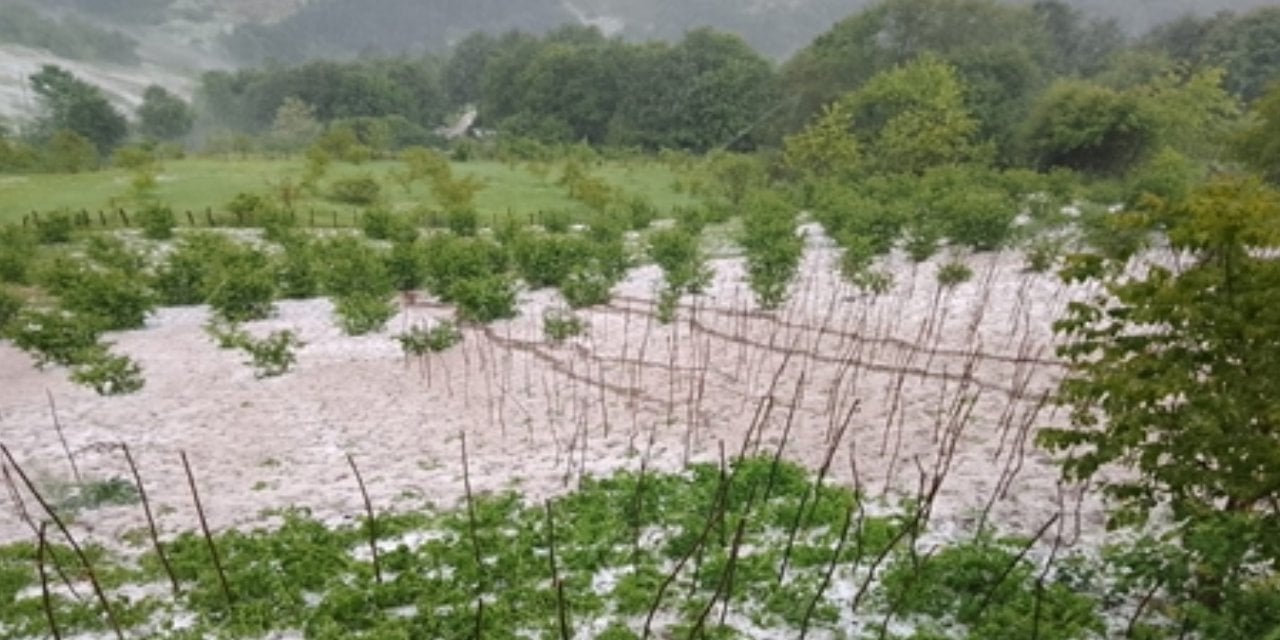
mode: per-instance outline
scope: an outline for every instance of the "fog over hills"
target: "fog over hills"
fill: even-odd
[[[59,63],[104,89],[121,107],[132,107],[147,83],[158,82],[181,94],[189,94],[195,77],[204,69],[275,63],[291,64],[317,58],[349,59],[360,55],[442,53],[473,31],[497,33],[512,30],[542,32],[559,25],[576,23],[596,26],[604,33],[635,40],[678,39],[689,29],[706,26],[737,33],[762,54],[781,62],[843,18],[873,3],[865,0],[128,0],[0,0],[0,116],[13,119],[29,114],[33,108],[25,77],[45,63]],[[1266,0],[1066,0],[1094,17],[1114,19],[1131,35],[1189,13],[1209,15],[1222,10],[1244,11],[1273,3]],[[124,62],[115,61],[85,44],[108,43]]]

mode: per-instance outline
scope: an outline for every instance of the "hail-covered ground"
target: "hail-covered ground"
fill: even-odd
[[[704,295],[687,298],[672,324],[659,323],[653,300],[662,275],[655,267],[640,267],[618,286],[612,304],[583,311],[587,332],[559,346],[543,336],[543,312],[561,305],[554,291],[524,292],[518,319],[466,330],[462,344],[424,359],[406,359],[393,336],[414,325],[430,326],[453,313],[422,295],[402,302],[403,309],[380,334],[345,337],[335,324],[329,301],[279,302],[274,318],[247,326],[255,334],[288,327],[304,340],[295,370],[280,378],[258,380],[240,352],[219,350],[204,329],[210,314],[205,307],[162,308],[143,330],[112,334],[107,339],[142,365],[147,386],[133,396],[105,398],[69,383],[63,369],[36,370],[27,354],[0,344],[0,438],[50,494],[65,493],[74,482],[69,452],[85,482],[132,478],[117,444],[130,446],[165,531],[191,530],[197,523],[179,454],[187,452],[214,528],[253,525],[267,510],[302,506],[325,518],[348,519],[362,514],[362,502],[345,457],[350,453],[363,468],[373,501],[380,510],[422,503],[453,505],[463,494],[461,446],[464,433],[476,491],[520,490],[531,500],[570,491],[581,477],[625,469],[672,470],[741,453],[776,454],[816,469],[831,455],[829,478],[891,503],[927,493],[942,475],[931,520],[938,527],[970,528],[985,513],[1008,530],[1030,532],[1067,504],[1073,532],[1097,532],[1099,511],[1089,496],[1062,486],[1050,458],[1033,443],[1039,427],[1064,422],[1048,398],[1063,370],[1054,358],[1051,325],[1072,293],[1052,275],[1027,273],[1020,255],[1010,252],[970,256],[974,279],[950,289],[938,286],[936,260],[919,264],[895,258],[885,264],[897,282],[889,292],[873,297],[846,285],[838,274],[835,251],[815,234],[788,303],[776,313],[757,310],[738,258],[714,260],[715,281]],[[110,539],[141,526],[137,507],[107,507],[79,514],[75,526],[93,538]],[[9,493],[0,494],[0,543],[29,539],[32,532]]]

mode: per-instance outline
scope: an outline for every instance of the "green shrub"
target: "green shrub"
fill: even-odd
[[[551,234],[563,234],[568,232],[573,222],[573,218],[569,212],[557,209],[545,212],[541,216],[541,224],[545,231]]]
[[[8,325],[6,333],[16,347],[32,355],[36,360],[36,366],[42,368],[50,364],[65,366],[71,366],[87,360],[102,348],[98,344],[101,329],[96,321],[58,309],[50,310],[38,310],[29,308],[21,309]]]
[[[141,390],[145,384],[140,366],[127,356],[111,354],[104,349],[89,351],[87,356],[75,366],[70,376],[71,382],[91,388],[100,396],[115,396],[131,394]]]
[[[418,236],[418,230],[411,220],[404,216],[398,215],[386,209],[380,208],[373,208],[363,213],[360,220],[361,228],[365,236],[372,240],[388,240],[398,242],[412,242]]]
[[[611,300],[611,291],[615,282],[599,269],[588,267],[577,268],[570,272],[561,284],[560,291],[570,307],[576,309],[605,304]]]
[[[271,208],[267,199],[259,195],[242,192],[235,195],[231,201],[226,205],[226,209],[236,217],[238,222],[243,223],[252,222],[262,213]]]
[[[426,280],[426,258],[419,244],[412,241],[394,243],[386,259],[386,268],[396,290],[403,291],[411,291],[420,288]]]
[[[1026,264],[1026,271],[1034,273],[1046,273],[1057,263],[1061,249],[1060,243],[1047,238],[1037,238],[1024,249],[1024,257]]]
[[[239,322],[263,319],[271,316],[274,311],[273,303],[277,291],[275,274],[269,257],[264,253],[248,247],[238,247],[216,269],[206,275],[204,286],[207,291],[206,301],[219,317],[230,322]]]
[[[283,251],[275,257],[275,269],[279,297],[286,299],[308,299],[319,295],[321,288],[321,266],[317,259],[314,243],[307,237],[296,237],[286,241],[283,245]]]
[[[103,330],[125,330],[145,327],[146,318],[154,311],[156,303],[155,295],[139,277],[123,271],[103,269],[89,264],[64,259],[53,262],[42,278],[49,292],[58,297],[63,308],[94,322]]]
[[[154,240],[167,240],[173,237],[174,229],[177,225],[177,219],[171,208],[156,203],[145,207],[136,214],[135,218],[142,230],[144,237]]]
[[[0,337],[3,337],[5,329],[11,320],[16,317],[23,307],[24,303],[22,299],[12,292],[5,288],[0,287]]]
[[[148,258],[141,252],[133,249],[125,242],[117,236],[108,234],[91,234],[84,243],[85,255],[88,259],[100,267],[121,272],[131,276],[140,276],[148,266]]]
[[[400,343],[405,354],[421,357],[429,353],[438,353],[448,350],[462,341],[463,335],[454,322],[444,321],[437,324],[429,330],[421,325],[415,325],[406,332],[395,336],[395,340]]]
[[[968,265],[961,261],[952,261],[940,266],[937,272],[937,279],[940,286],[946,288],[951,288],[971,280],[973,276],[973,271]]]
[[[0,227],[0,282],[8,282],[18,284],[28,283],[32,264],[35,260],[38,248],[37,237],[26,229],[16,225],[8,225]]]
[[[572,271],[589,266],[595,258],[595,245],[589,240],[581,236],[565,234],[547,234],[525,233],[513,242],[512,251],[515,264],[522,278],[533,289],[560,286]]]
[[[478,214],[472,209],[457,209],[448,212],[446,218],[446,226],[453,233],[459,236],[474,236],[478,232],[479,224]]]
[[[386,324],[398,312],[395,304],[386,297],[371,293],[354,293],[338,298],[335,302],[335,311],[340,326],[348,336],[358,336],[382,330]]]
[[[543,334],[550,342],[561,344],[570,338],[581,335],[586,330],[586,323],[572,312],[561,309],[551,309],[543,313]]]
[[[373,205],[379,201],[381,194],[381,185],[373,176],[369,175],[355,177],[343,178],[334,181],[330,189],[329,198],[334,201],[353,205],[364,206]]]
[[[263,238],[268,241],[283,244],[293,239],[298,225],[294,214],[284,210],[273,207],[266,207],[255,216],[257,223],[263,230]]]
[[[35,227],[38,240],[42,244],[64,244],[71,241],[75,223],[71,214],[64,211],[57,211],[40,215],[35,222]]]
[[[325,293],[334,298],[342,298],[361,294],[388,296],[394,291],[393,282],[382,253],[369,243],[357,237],[341,236],[316,244],[316,258],[328,268],[323,271],[322,285]]]
[[[657,219],[658,215],[657,209],[648,198],[641,196],[634,196],[627,202],[626,211],[626,218],[629,228],[635,231],[642,231],[650,227],[653,221]]]
[[[517,315],[517,296],[515,286],[511,279],[503,275],[492,275],[466,279],[457,282],[450,288],[449,297],[457,306],[457,312],[460,320],[485,324],[498,320],[513,318]]]
[[[664,287],[659,294],[658,312],[660,321],[666,323],[672,320],[679,300],[685,293],[700,294],[710,282],[713,275],[700,246],[700,237],[684,228],[676,227],[651,234],[649,241],[649,257],[662,268],[664,276]]]
[[[157,270],[153,284],[162,304],[173,306],[195,305],[205,302],[215,281],[214,273],[224,264],[231,260],[239,250],[237,244],[219,233],[200,232],[185,235],[174,250]]]
[[[259,379],[281,376],[291,370],[297,361],[296,350],[306,346],[292,330],[279,330],[271,333],[263,339],[247,338],[240,347],[250,355],[250,365],[255,369],[255,377]]]
[[[746,198],[744,205],[743,231],[739,240],[746,252],[748,282],[760,306],[767,310],[777,309],[785,301],[789,287],[797,272],[804,248],[804,240],[797,235],[794,208],[774,192],[755,192]]]
[[[213,338],[220,349],[238,349],[243,351],[251,358],[245,364],[254,368],[256,378],[260,379],[279,376],[289,372],[296,363],[296,350],[305,345],[292,330],[282,330],[273,332],[261,339],[254,338],[235,324],[214,320],[205,326],[205,330]]]
[[[502,246],[484,239],[460,237],[446,234],[430,237],[424,247],[426,259],[426,285],[429,291],[443,300],[450,301],[454,285],[464,280],[483,278],[502,273],[507,268],[507,253]]]

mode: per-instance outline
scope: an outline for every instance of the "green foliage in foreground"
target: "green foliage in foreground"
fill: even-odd
[[[681,474],[625,473],[585,480],[577,491],[548,503],[555,527],[556,573],[564,585],[564,618],[572,631],[611,628],[603,637],[638,638],[651,607],[659,611],[653,630],[659,637],[684,637],[704,620],[709,637],[792,636],[805,624],[815,633],[842,633],[855,638],[876,638],[874,625],[853,626],[859,620],[908,620],[929,637],[1018,639],[1038,625],[1045,640],[1087,639],[1102,630],[1097,595],[1082,591],[1069,572],[1040,581],[1038,567],[1020,555],[1020,542],[984,538],[956,542],[927,557],[907,552],[915,520],[910,512],[871,517],[849,490],[815,484],[813,477],[793,465],[752,458],[725,469],[697,464]],[[144,541],[140,563],[89,549],[117,615],[131,633],[164,638],[246,638],[293,630],[312,638],[468,637],[478,625],[485,637],[558,636],[560,615],[552,577],[549,511],[511,494],[478,496],[471,516],[465,507],[392,515],[331,529],[302,511],[283,511],[280,527],[222,533],[214,540],[227,575],[228,602],[202,537],[186,532],[166,545],[182,594],[170,597],[160,563]],[[0,631],[18,639],[47,633],[32,545],[25,543],[0,549],[0,603]],[[59,594],[54,594],[55,615],[65,634],[104,630],[94,606]],[[882,577],[853,612],[851,590],[866,569],[883,556]],[[379,541],[382,581],[377,580],[368,547],[370,528]],[[126,585],[160,586],[142,597],[126,600],[121,591]],[[52,552],[62,567],[76,566],[66,550],[56,545]],[[171,625],[178,615],[190,615],[190,626],[179,630]],[[729,625],[720,625],[720,601],[728,601]],[[837,589],[823,587],[823,576],[832,568]],[[676,565],[682,566],[664,593],[660,588]],[[956,620],[974,631],[955,634]]]

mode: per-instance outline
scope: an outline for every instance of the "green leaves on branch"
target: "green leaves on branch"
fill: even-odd
[[[660,321],[667,323],[674,319],[676,308],[681,297],[686,294],[700,294],[710,283],[713,273],[706,263],[706,257],[702,249],[700,236],[680,227],[657,231],[650,235],[648,256],[662,269],[664,282],[659,294],[658,311]]]
[[[1169,505],[1182,540],[1200,565],[1199,589],[1230,590],[1248,578],[1243,567],[1280,563],[1280,547],[1264,536],[1233,536],[1205,546],[1195,542],[1202,526],[1217,519],[1269,531],[1280,529],[1280,515],[1274,507],[1280,497],[1280,407],[1272,383],[1280,377],[1280,262],[1258,251],[1280,247],[1280,194],[1254,181],[1223,178],[1193,192],[1184,203],[1161,205],[1139,219],[1166,229],[1171,248],[1183,256],[1178,271],[1154,262],[1137,272],[1124,268],[1130,256],[1087,255],[1070,258],[1064,277],[1098,283],[1105,293],[1072,303],[1055,327],[1065,342],[1058,352],[1071,368],[1060,389],[1059,401],[1070,409],[1071,426],[1043,430],[1038,439],[1043,446],[1066,455],[1061,463],[1069,479],[1097,479],[1099,472],[1117,465],[1128,469],[1099,481],[1114,506],[1113,525],[1141,524],[1156,505]],[[1236,563],[1213,563],[1223,553],[1253,560]]]
[[[794,207],[773,191],[755,191],[747,198],[744,206],[743,229],[739,242],[746,253],[748,281],[759,305],[766,310],[776,310],[786,299],[788,290],[797,273],[804,248],[804,240],[797,233]]]

